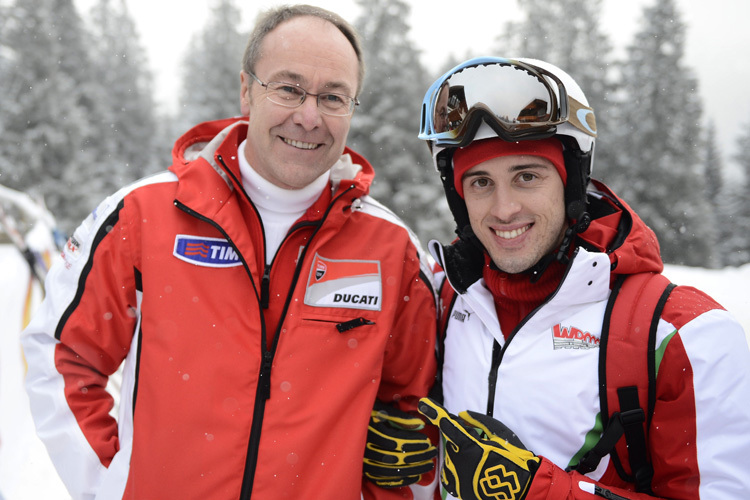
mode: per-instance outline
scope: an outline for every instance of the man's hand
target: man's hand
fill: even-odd
[[[400,487],[419,482],[421,475],[433,470],[434,465],[433,459],[437,456],[437,449],[432,444],[427,436],[419,431],[424,428],[424,422],[417,416],[406,413],[376,401],[368,428],[368,437],[364,457],[364,475],[379,487],[390,488]]]
[[[539,458],[525,448],[518,437],[502,423],[488,416],[473,412],[462,411],[459,418],[449,413],[441,406],[429,398],[422,398],[419,404],[419,411],[439,428],[445,441],[445,455],[441,475],[441,482],[449,493],[464,500],[520,500],[525,497],[540,462]]]

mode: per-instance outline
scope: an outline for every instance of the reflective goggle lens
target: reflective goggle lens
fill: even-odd
[[[550,134],[554,126],[565,121],[568,115],[567,98],[564,87],[557,78],[535,67],[511,60],[498,60],[494,62],[467,63],[466,67],[456,69],[434,84],[423,102],[423,130],[419,138],[435,141],[437,145],[458,146],[471,139],[467,134],[474,134],[481,117],[495,128],[500,127],[508,139],[528,138],[538,134]]]

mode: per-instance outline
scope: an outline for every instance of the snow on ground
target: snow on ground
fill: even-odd
[[[8,245],[0,245],[0,303],[3,309],[0,313],[0,500],[71,500],[50,462],[42,444],[35,435],[23,383],[25,368],[19,341],[19,333],[24,320],[24,307],[28,298],[29,272],[25,262],[15,248]],[[674,283],[694,286],[707,292],[736,316],[743,325],[746,333],[750,334],[750,293],[746,292],[750,280],[750,264],[741,267],[719,270],[709,270],[667,265],[665,273]],[[36,285],[32,291],[31,303],[38,304],[41,293]]]
[[[55,471],[40,440],[36,437],[23,384],[25,369],[19,337],[27,304],[38,305],[42,294],[39,286],[32,283],[32,296],[28,295],[30,280],[29,267],[18,251],[10,245],[0,245],[0,347],[0,499],[9,500],[69,500],[70,498]]]
[[[750,343],[750,293],[748,289],[750,285],[750,263],[738,268],[726,268],[719,270],[710,270],[680,266],[666,265],[664,273],[671,281],[679,285],[688,285],[699,289],[708,294],[735,316],[742,325]]]

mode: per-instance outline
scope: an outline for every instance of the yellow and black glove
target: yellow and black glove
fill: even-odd
[[[377,401],[376,402],[369,422],[363,469],[365,477],[380,487],[393,488],[405,486],[416,483],[421,479],[421,475],[433,470],[437,450],[426,435],[419,432],[425,425],[419,416],[406,413]]]
[[[522,500],[526,495],[541,459],[528,451],[517,436],[501,422],[482,414],[464,411],[460,413],[460,418],[447,412],[444,408],[429,398],[422,398],[419,404],[419,411],[438,427],[445,441],[445,455],[441,475],[441,481],[446,490],[452,495],[465,500]]]

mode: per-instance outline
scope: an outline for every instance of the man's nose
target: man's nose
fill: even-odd
[[[318,106],[317,97],[309,95],[307,95],[301,105],[295,108],[294,119],[295,123],[300,125],[307,130],[312,130],[321,124],[322,120],[321,112]]]
[[[508,221],[512,220],[512,217],[519,212],[522,206],[512,189],[508,188],[496,188],[495,190],[493,204],[491,210],[491,214],[502,221]]]

